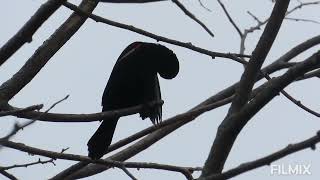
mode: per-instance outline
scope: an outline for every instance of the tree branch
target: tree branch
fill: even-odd
[[[257,112],[258,112],[269,102],[283,89],[297,78],[305,73],[310,71],[319,66],[320,62],[320,52],[317,52],[306,60],[296,65],[289,69],[286,73],[281,76],[274,78],[267,82],[267,86],[259,93],[238,112],[228,116],[224,121],[219,127],[217,134],[210,152],[205,168],[212,168],[210,169],[204,169],[201,177],[205,177],[211,174],[215,174],[220,173],[223,167],[225,161],[230,151],[235,140],[242,129]]]
[[[33,35],[40,27],[66,0],[49,0],[41,6],[36,12],[24,25],[5,45],[1,47],[0,52],[0,66],[8,59],[21,47],[26,43],[30,43],[32,41],[32,37]]]
[[[251,91],[257,77],[260,71],[260,69],[265,59],[268,54],[281,26],[283,19],[285,16],[286,11],[289,4],[290,0],[285,0],[281,1],[277,1],[275,5],[272,13],[264,31],[260,38],[260,39],[255,49],[252,54],[252,56],[245,68],[245,70],[240,80],[239,86],[235,93],[235,98],[234,98],[230,108],[228,114],[231,114],[239,111],[242,107],[248,100],[250,96]]]
[[[179,46],[198,52],[213,57],[211,58],[219,57],[231,59],[237,62],[244,64],[248,63],[237,57],[250,57],[252,56],[230,53],[223,53],[211,51],[192,45],[191,43],[183,42],[171,39],[161,36],[156,35],[147,31],[137,28],[133,26],[124,24],[109,20],[93,14],[84,12],[80,9],[78,8],[74,5],[68,2],[65,2],[64,5],[65,6],[70,9],[82,15],[90,18],[97,22],[101,22],[106,24],[131,31],[149,37],[158,41],[160,41],[168,43]]]
[[[160,130],[154,131],[156,130],[153,126],[139,132],[134,135],[129,137],[114,144],[110,146],[110,149],[114,150],[138,139],[150,133],[152,133],[145,138],[145,143],[153,143],[158,140],[159,140],[187,123],[193,121],[188,118],[184,117],[184,118],[174,123],[169,123],[170,125],[163,127],[161,131]],[[306,50],[311,48],[320,43],[320,36],[316,36],[299,44],[290,50],[278,59],[271,64],[262,69],[262,71],[271,74],[281,69],[291,67],[287,65],[287,62],[291,60],[298,55]],[[211,97],[194,107],[191,111],[200,107],[211,104],[215,103],[218,105],[221,100],[221,105],[227,104],[231,101],[230,97],[234,94],[235,88],[238,83],[235,84],[219,92],[215,95]],[[86,163],[77,163],[58,174],[51,179],[62,179],[68,177],[76,177],[76,175],[80,176],[80,174],[84,176],[86,171],[89,169],[91,172],[86,174],[93,174],[98,173],[106,169],[105,168],[95,167],[88,168],[76,174],[75,173],[87,165]],[[135,148],[140,148],[144,144],[139,142],[132,146]],[[264,76],[260,73],[256,81],[260,80]],[[176,118],[170,118],[169,120],[161,122],[162,124],[167,122]],[[134,153],[130,154],[129,153],[129,157],[125,157],[126,159],[135,155]],[[116,157],[121,157],[120,155]],[[73,174],[73,176],[69,175]]]
[[[174,2],[185,14],[197,23],[209,34],[213,37],[214,37],[214,35],[206,25],[197,18],[196,19],[195,15],[190,12],[180,1],[176,0],[172,0],[172,2]]]
[[[220,173],[228,156],[230,151],[237,136],[240,132],[245,123],[241,126],[237,127],[233,130],[229,130],[237,123],[238,119],[229,117],[242,110],[244,105],[247,103],[251,95],[252,89],[255,82],[260,72],[261,67],[277,35],[282,23],[286,13],[290,0],[284,0],[282,1],[277,1],[271,14],[270,18],[260,39],[255,49],[252,54],[252,56],[245,68],[245,70],[242,76],[235,92],[235,96],[232,102],[231,106],[227,115],[223,121],[220,125],[215,139],[210,151],[209,155],[205,163],[204,168],[202,172],[201,177],[205,177],[212,173]]]
[[[1,170],[0,168],[0,174],[1,174],[11,180],[18,180],[18,178],[17,178],[13,175],[9,173],[4,170]]]
[[[54,160],[55,159],[44,160],[46,161],[44,161],[39,158],[37,161],[29,163],[21,164],[16,164],[11,166],[1,167],[0,166],[0,171],[3,170],[7,170],[17,168],[24,167],[24,168],[35,165],[43,164],[52,163],[54,165],[55,165]]]
[[[100,121],[101,119],[115,117],[119,117],[123,116],[130,115],[140,112],[145,106],[143,103],[142,105],[132,106],[134,107],[125,108],[117,110],[108,111],[96,113],[86,114],[63,114],[55,113],[41,112],[35,111],[18,113],[13,116],[15,116],[21,118],[23,118],[35,120],[49,122],[85,122]],[[163,100],[159,102],[150,102],[151,106],[163,104]]]
[[[25,145],[25,144],[9,141],[1,138],[0,140],[0,144],[4,146],[31,154],[39,155],[54,159],[61,159],[74,161],[78,161],[90,163],[95,163],[110,167],[110,166],[119,168],[120,169],[125,170],[123,169],[123,165],[121,162],[108,160],[103,160],[101,159],[97,160],[93,160],[90,158],[86,156],[77,155],[71,154],[61,153],[50,151],[40,149]]]
[[[167,1],[165,0],[99,0],[100,2],[113,3],[149,3],[156,2]]]
[[[120,161],[124,161],[144,150],[162,138],[183,125],[194,120],[198,116],[203,113],[231,102],[231,98],[227,98],[227,99],[214,103],[197,107],[193,109],[186,113],[175,116],[164,121],[160,123],[158,127],[153,126],[139,132],[129,137],[114,144],[109,147],[109,152],[113,150],[117,149],[146,135],[149,134],[147,137],[139,141],[133,145],[115,154],[107,159],[112,159]],[[90,164],[87,168],[78,171],[87,165],[87,163],[78,163],[58,174],[50,180],[56,180],[66,178],[86,177],[87,176],[92,175],[105,170],[107,168],[99,166],[95,168],[90,168]]]
[[[43,45],[39,47],[33,55],[28,60],[20,70],[15,74],[14,74],[12,78],[8,80],[0,86],[0,100],[4,101],[8,101],[14,96],[31,81],[57,51],[73,36],[85,21],[88,18],[78,15],[77,13],[73,13],[56,31],[49,39],[45,41]],[[79,8],[86,12],[92,12],[96,6],[98,2],[94,0],[83,0],[80,5]]]
[[[183,174],[188,180],[193,180],[193,178],[191,174],[195,171],[200,171],[203,169],[199,167],[194,168],[192,167],[184,167],[168,165],[164,164],[152,163],[132,162],[123,162],[123,165],[128,168],[135,168],[139,169],[143,168],[150,169],[167,170],[168,171],[179,172]]]
[[[0,111],[0,117],[11,115],[16,115],[20,113],[28,112],[36,110],[39,110],[43,108],[43,104],[38,104],[40,105],[34,105],[24,108],[16,108],[12,110],[2,111]],[[9,108],[8,106],[7,108]]]
[[[41,161],[40,159],[36,162],[20,165],[16,165],[5,167],[0,167],[0,171],[3,171],[9,169],[20,167],[26,167],[37,164],[42,164],[52,162],[57,159],[62,159],[74,161],[79,161],[87,163],[96,163],[108,167],[116,167],[123,170],[127,175],[133,179],[137,179],[126,169],[126,167],[131,168],[147,168],[167,170],[180,172],[187,176],[187,175],[196,170],[200,170],[200,168],[180,167],[167,165],[163,165],[154,163],[145,163],[129,162],[125,163],[116,161],[98,159],[100,160],[92,160],[91,158],[84,156],[71,154],[61,153],[50,151],[40,149],[25,145],[21,143],[17,143],[0,138],[0,144],[7,147],[11,148],[31,154],[39,155],[51,158],[51,160],[45,161]]]
[[[296,143],[294,144],[290,144],[286,147],[276,152],[262,158],[249,162],[244,163],[235,168],[229,170],[220,174],[217,174],[211,175],[205,178],[200,178],[197,180],[222,180],[229,179],[254,169],[264,166],[268,166],[273,162],[292,154],[305,149],[310,148],[315,151],[315,148],[316,144],[320,142],[320,132],[316,132],[318,133],[314,136],[301,142]]]
[[[237,24],[236,26],[236,24],[230,15],[223,3],[219,0],[218,1],[219,5],[221,6],[229,21],[231,23],[238,33],[240,37],[243,37],[243,34],[238,26]]]

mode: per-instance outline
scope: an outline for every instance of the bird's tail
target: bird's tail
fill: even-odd
[[[90,139],[87,144],[88,148],[88,156],[93,159],[98,159],[102,157],[104,155],[111,143],[116,126],[118,119],[119,118],[112,118],[114,119],[109,119],[103,120],[103,121],[97,130]]]

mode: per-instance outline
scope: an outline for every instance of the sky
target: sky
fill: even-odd
[[[77,33],[61,48],[35,78],[11,100],[10,104],[16,107],[25,107],[36,104],[44,104],[46,109],[67,95],[71,95],[68,99],[54,108],[51,112],[62,113],[92,113],[101,111],[101,97],[113,66],[123,49],[129,44],[135,41],[157,42],[152,39],[132,32],[93,21],[88,19]],[[240,41],[238,34],[228,21],[225,15],[216,1],[201,1],[212,11],[210,12],[200,6],[198,0],[189,0],[182,3],[214,32],[216,37],[212,37],[197,24],[189,18],[171,1],[146,4],[99,4],[94,13],[106,18],[135,26],[162,36],[190,43],[212,51],[239,53]],[[319,119],[300,109],[282,96],[278,96],[267,105],[249,122],[238,137],[226,163],[225,170],[264,156],[281,149],[291,143],[295,143],[313,136],[319,129]],[[176,78],[169,81],[160,78],[162,96],[165,103],[163,107],[163,120],[184,112],[216,93],[238,81],[243,71],[243,65],[228,59],[214,58],[177,46],[160,42],[175,52],[180,62],[180,72]],[[180,166],[203,166],[215,136],[217,128],[225,116],[229,106],[228,105],[206,113],[158,142],[128,161],[163,163]],[[68,147],[67,153],[87,155],[87,142],[98,126],[100,122],[82,123],[60,123],[38,122],[18,133],[12,140],[16,142],[22,142],[28,145],[58,152]],[[4,82],[20,69],[37,48],[48,38],[72,12],[63,6],[36,32],[31,43],[25,45],[0,67],[0,83]],[[266,179],[283,180],[318,179],[320,175],[316,168],[320,166],[318,151],[307,149],[272,163],[285,168],[291,165],[310,165],[311,175],[272,175],[270,166],[262,167],[236,177],[237,180]],[[2,25],[0,36],[0,46],[7,42],[34,13],[45,0],[12,0],[2,2],[0,14]],[[267,65],[301,42],[319,34],[319,24],[305,22],[285,21],[264,65]],[[263,20],[269,16],[273,4],[268,0],[247,0],[246,3],[228,0],[224,3],[241,30],[257,24],[247,13],[248,10]],[[50,164],[24,168],[17,168],[9,172],[22,179],[48,179],[76,162],[57,160],[55,166]],[[312,109],[320,111],[317,92],[318,80],[313,79],[302,82],[295,83],[286,88],[288,92]],[[142,121],[137,114],[120,119],[113,140],[115,142],[152,125],[148,120]],[[4,166],[37,160],[40,156],[33,156],[7,148],[0,151],[0,165]],[[156,170],[129,170],[139,179],[185,179],[181,174]],[[289,17],[307,18],[320,21],[319,6],[303,8]],[[112,169],[86,179],[129,179],[128,175],[117,169]],[[0,137],[6,135],[16,122],[25,122],[26,120],[13,117],[2,117],[0,123]],[[246,44],[246,53],[250,54],[259,39],[261,31],[249,35]],[[297,57],[295,61],[303,60],[316,51],[318,47],[310,50]],[[292,0],[290,8],[296,5],[297,1]],[[77,4],[79,0],[68,1]],[[193,173],[196,178],[200,173]]]

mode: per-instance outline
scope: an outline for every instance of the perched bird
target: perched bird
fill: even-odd
[[[129,107],[161,100],[161,93],[157,74],[166,79],[172,79],[179,73],[179,63],[175,54],[169,49],[159,44],[140,42],[134,42],[127,47],[120,55],[112,71],[102,97],[102,111],[107,111]],[[117,122],[119,118],[109,118],[107,119],[103,119],[101,124],[97,130],[87,143],[88,147],[88,156],[94,159],[99,159],[104,155],[111,143]],[[149,117],[153,124],[161,123],[162,111],[162,105],[145,108],[139,112],[141,119]]]

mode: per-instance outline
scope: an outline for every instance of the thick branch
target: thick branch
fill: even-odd
[[[257,77],[260,71],[262,65],[278,33],[290,1],[291,0],[285,0],[281,1],[277,1],[271,14],[270,19],[266,26],[264,31],[260,38],[260,39],[255,49],[252,54],[252,56],[248,63],[242,76],[238,87],[235,93],[235,97],[232,103],[228,114],[231,114],[240,110],[244,104],[246,104],[250,96],[251,91]]]
[[[305,149],[310,148],[311,148],[313,151],[316,145],[316,144],[320,142],[320,132],[316,132],[318,133],[314,136],[301,142],[293,144],[290,144],[286,147],[276,152],[262,158],[249,162],[244,163],[235,168],[222,173],[221,174],[211,175],[205,178],[201,178],[197,180],[222,180],[229,179],[254,169],[264,166],[268,166],[273,162],[278,160],[289,155]]]
[[[0,66],[18,50],[23,45],[27,42],[31,42],[33,34],[37,31],[40,27],[66,0],[49,0],[41,6],[36,12],[26,23],[5,45],[1,47],[0,52]]]
[[[149,147],[156,142],[173,131],[185,124],[193,120],[198,116],[205,112],[209,111],[213,109],[229,103],[232,99],[228,98],[226,100],[222,100],[218,102],[196,108],[186,113],[181,114],[164,121],[159,125],[160,129],[153,126],[139,132],[134,135],[129,137],[110,146],[109,151],[113,150],[123,146],[133,141],[150,133],[147,137],[139,141],[133,145],[123,150],[106,159],[111,159],[119,161],[124,161]],[[82,170],[78,173],[74,173],[87,165],[86,163],[79,163],[74,165],[55,176],[50,180],[56,180],[66,178],[86,177],[90,175],[93,175],[100,172],[105,170],[107,168],[99,166],[94,168],[88,167]]]
[[[211,174],[216,174],[222,172],[223,166],[236,138],[242,129],[255,114],[259,111],[269,102],[276,96],[280,93],[281,90],[291,83],[297,78],[307,72],[308,72],[318,67],[320,63],[320,53],[318,52],[303,62],[296,65],[289,69],[286,73],[279,77],[274,78],[267,82],[267,86],[259,93],[246,105],[242,108],[240,112],[232,114],[225,119],[223,123],[219,126],[218,131],[209,155],[205,168],[201,177],[205,177]]]
[[[14,96],[31,81],[57,51],[73,36],[85,21],[88,18],[78,15],[77,13],[73,13],[56,31],[49,39],[45,41],[43,45],[39,47],[33,55],[28,60],[24,65],[12,78],[8,80],[0,86],[0,100],[4,101],[8,101]],[[92,12],[96,6],[98,2],[94,0],[83,0],[79,7],[86,12]]]

